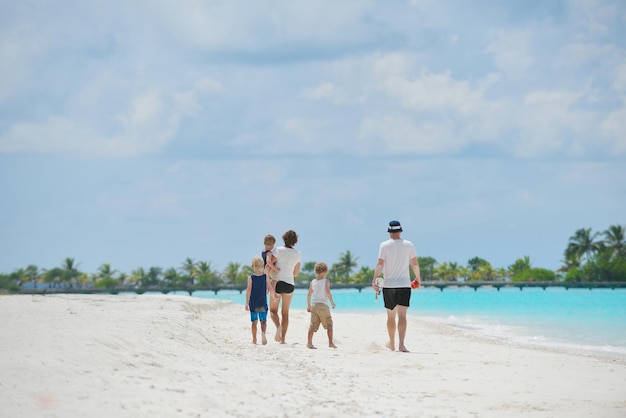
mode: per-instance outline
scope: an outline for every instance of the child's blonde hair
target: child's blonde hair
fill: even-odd
[[[328,265],[324,262],[317,262],[315,265],[314,269],[315,273],[319,275],[320,274],[328,271]]]
[[[264,238],[264,245],[271,245],[273,246],[275,244],[276,240],[274,236],[270,234],[267,234]]]
[[[251,266],[253,269],[256,268],[260,268],[262,269],[264,265],[264,262],[261,256],[257,255],[256,255],[252,258],[251,262]]]

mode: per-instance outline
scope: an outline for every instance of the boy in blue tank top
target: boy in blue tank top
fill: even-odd
[[[268,307],[267,298],[268,284],[269,280],[266,274],[263,273],[264,267],[264,262],[262,256],[254,256],[251,262],[251,266],[254,273],[248,277],[247,282],[245,310],[250,312],[252,339],[253,344],[257,344],[257,322],[260,322],[261,328],[262,344],[267,345],[266,330],[267,325],[266,323]]]

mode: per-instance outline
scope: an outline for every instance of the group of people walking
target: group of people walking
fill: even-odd
[[[269,234],[264,237],[264,248],[260,256],[253,257],[251,264],[254,273],[248,277],[245,309],[250,312],[252,339],[253,343],[257,344],[257,323],[260,323],[262,344],[267,344],[267,319],[268,313],[276,328],[274,340],[284,345],[289,324],[289,311],[295,288],[295,279],[299,274],[301,266],[301,253],[294,248],[298,240],[298,236],[295,231],[289,230],[282,235],[283,245],[276,247],[276,238]],[[396,348],[395,336],[398,335],[398,351],[408,352],[405,343],[407,324],[407,310],[410,304],[411,290],[419,288],[421,284],[420,271],[415,248],[412,242],[401,238],[402,228],[399,221],[390,221],[388,227],[389,239],[380,244],[378,258],[371,286],[379,293],[381,281],[377,278],[383,277],[382,293],[387,314],[387,328],[389,339],[385,346],[394,352]],[[330,348],[336,348],[333,339],[333,323],[328,303],[334,309],[335,305],[330,288],[330,283],[326,277],[328,273],[328,265],[323,262],[316,262],[314,270],[317,277],[310,282],[307,298],[307,311],[311,313],[307,344],[308,348],[315,349],[312,340],[314,333],[322,326],[327,332]],[[414,272],[414,278],[412,282],[409,268]],[[267,298],[268,292],[270,301],[268,307]]]

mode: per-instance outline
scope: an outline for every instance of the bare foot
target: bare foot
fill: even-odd
[[[257,340],[255,339],[253,339],[252,343],[256,345],[257,344]]]
[[[282,328],[280,327],[278,327],[275,336],[275,341],[280,342],[281,342],[282,336]]]
[[[399,346],[399,351],[402,352],[408,353],[409,351],[404,345],[400,345],[402,346]]]
[[[336,349],[338,347],[332,342],[330,342],[329,345],[330,348],[332,348]]]
[[[385,344],[385,348],[386,347],[392,351],[395,351],[395,347],[390,344],[392,343],[388,342]]]
[[[267,344],[267,339],[265,333],[263,333],[262,336],[262,344],[265,345]]]
[[[307,343],[307,348],[312,349],[318,349],[310,343],[308,345]]]

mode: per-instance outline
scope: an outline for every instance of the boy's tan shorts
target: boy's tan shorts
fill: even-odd
[[[326,303],[316,303],[311,306],[311,318],[310,327],[315,333],[319,328],[321,322],[323,328],[327,330],[333,328],[333,323],[329,307]]]

